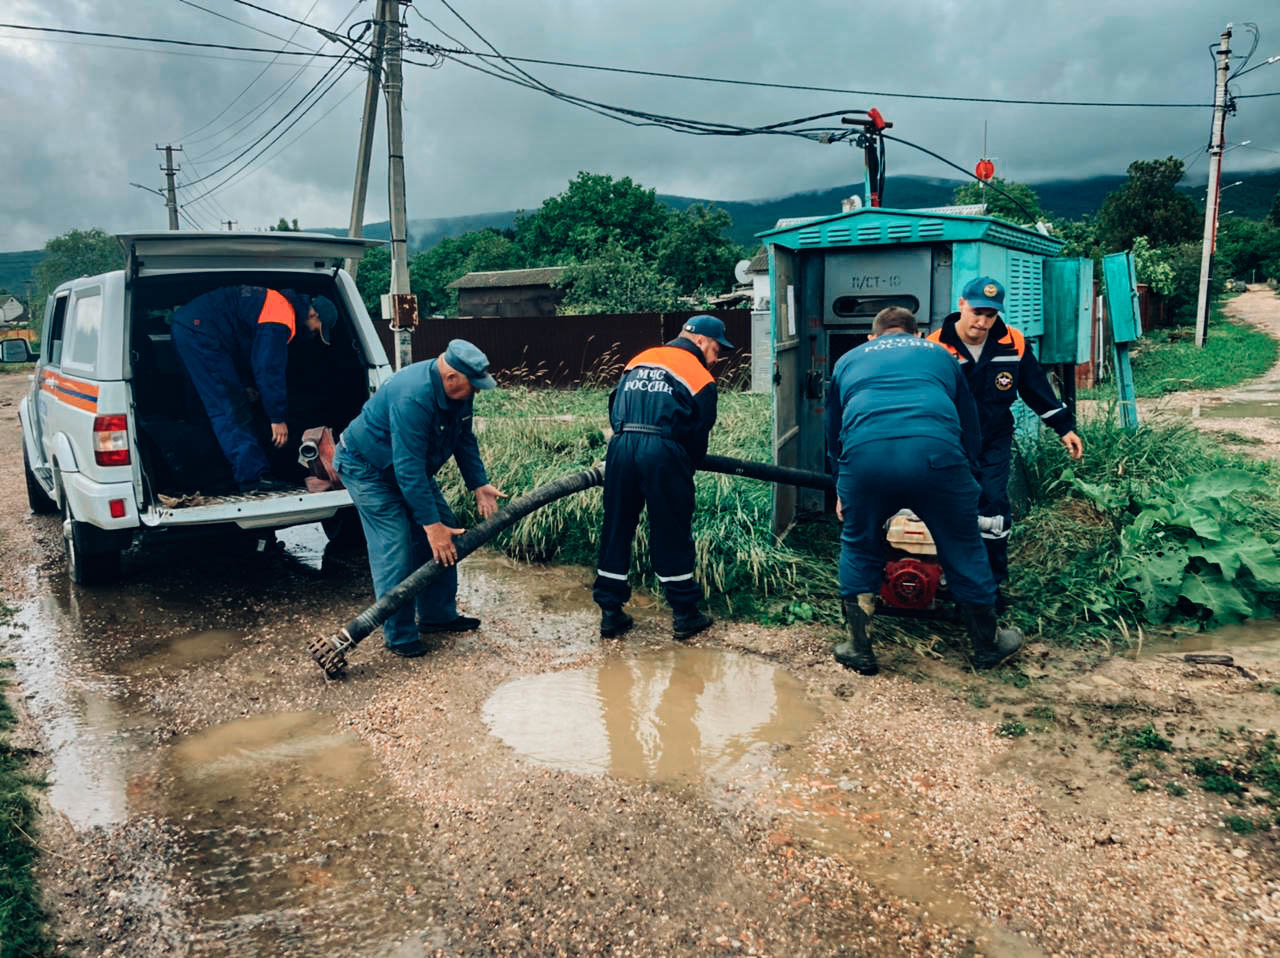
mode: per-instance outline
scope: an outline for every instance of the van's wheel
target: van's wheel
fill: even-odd
[[[329,541],[329,547],[339,554],[358,554],[367,550],[367,545],[358,513],[354,507],[342,508],[331,517],[321,520],[322,527]]]
[[[58,506],[44,490],[35,476],[29,462],[29,459],[24,442],[23,453],[23,462],[28,502],[31,510],[34,514],[48,515],[58,512]]]
[[[68,572],[71,581],[77,585],[90,586],[107,584],[119,577],[121,550],[114,546],[104,546],[96,540],[94,527],[71,518],[69,506],[64,493],[62,511],[63,521],[62,525]]]

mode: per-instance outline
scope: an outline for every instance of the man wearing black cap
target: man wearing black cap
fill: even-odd
[[[493,515],[503,494],[488,481],[472,428],[473,392],[496,387],[486,355],[468,341],[454,339],[437,359],[407,365],[380,388],[343,433],[333,462],[356,507],[365,533],[376,596],[380,597],[431,558],[449,569],[416,597],[416,607],[406,605],[383,624],[386,647],[397,655],[414,658],[430,650],[430,638],[439,633],[468,631],[479,627],[480,619],[458,614],[455,536],[463,532],[433,477],[452,456],[484,519]]]
[[[623,609],[631,594],[628,579],[632,542],[642,507],[649,507],[652,564],[673,612],[673,637],[685,641],[709,627],[714,621],[699,608],[703,589],[694,579],[694,546],[691,531],[694,503],[693,475],[706,455],[709,434],[717,416],[717,390],[710,369],[718,360],[721,348],[732,349],[721,320],[699,314],[686,321],[678,338],[662,346],[645,350],[630,361],[610,400],[610,420],[614,435],[607,449],[602,540],[593,597],[602,610],[600,635],[609,639],[623,635],[634,622]]]
[[[958,302],[959,311],[948,315],[928,339],[945,347],[959,363],[978,407],[982,443],[979,461],[981,494],[978,513],[984,520],[982,533],[997,587],[1008,578],[1007,544],[1011,526],[1011,510],[1008,489],[1014,432],[1012,405],[1019,396],[1059,437],[1073,459],[1083,458],[1083,442],[1074,430],[1074,416],[1058,398],[1021,332],[1006,324],[999,314],[1004,309],[1004,287],[994,278],[982,276],[967,283]],[[998,595],[997,605],[1003,607],[1003,594]]]

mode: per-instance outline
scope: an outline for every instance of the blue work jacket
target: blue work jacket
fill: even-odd
[[[306,316],[306,302],[291,290],[279,293],[293,310],[283,313],[265,308],[269,291],[264,287],[230,286],[216,289],[196,297],[173,313],[172,322],[185,327],[198,335],[203,347],[233,356],[240,368],[250,368],[268,420],[273,423],[286,423],[288,413],[287,388],[288,345],[295,335],[297,318]],[[284,307],[277,295],[274,304]]]
[[[436,501],[439,491],[433,475],[453,456],[469,490],[489,483],[472,428],[473,398],[456,401],[446,397],[436,359],[411,364],[393,375],[365,404],[360,415],[343,431],[342,442],[348,449],[376,469],[391,471],[418,525],[430,525],[441,521]]]
[[[842,459],[859,444],[880,440],[939,439],[955,445],[976,472],[981,439],[977,409],[959,365],[943,347],[912,335],[890,333],[863,344],[841,356],[834,367],[826,402],[827,448],[833,474],[837,473]]]

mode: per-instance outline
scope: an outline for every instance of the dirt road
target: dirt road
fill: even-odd
[[[1158,400],[1143,400],[1140,405],[1142,414],[1180,419],[1190,418],[1198,428],[1216,435],[1235,451],[1280,460],[1280,363],[1259,378],[1226,390],[1201,390],[1176,393]],[[1226,314],[1255,326],[1280,340],[1280,296],[1264,284],[1255,284],[1244,293],[1227,301],[1223,307]]]
[[[58,522],[27,514],[16,427],[0,437],[0,587],[16,615],[0,632],[0,655],[15,660],[24,740],[39,749],[50,781],[41,835],[44,885],[61,953],[73,955],[262,955],[683,954],[719,951],[753,954],[1273,954],[1280,950],[1280,862],[1273,830],[1238,836],[1221,825],[1228,814],[1265,818],[1264,795],[1211,795],[1182,763],[1191,754],[1254,747],[1277,722],[1280,638],[1275,622],[1192,643],[1230,646],[1236,668],[1185,664],[1176,645],[1113,658],[1034,647],[1017,669],[980,677],[964,668],[957,635],[944,631],[936,660],[889,648],[881,677],[862,680],[832,663],[827,630],[719,624],[692,648],[675,647],[653,600],[640,600],[639,628],[624,643],[598,640],[585,570],[520,566],[490,553],[463,562],[461,605],[484,618],[484,627],[425,660],[402,661],[381,652],[377,635],[356,651],[348,679],[328,684],[303,652],[309,636],[347,621],[367,601],[367,570],[326,557],[318,529],[290,530],[284,549],[257,556],[217,542],[165,541],[127,554],[120,587],[79,590],[63,576]],[[0,376],[0,411],[11,417],[25,377]]]

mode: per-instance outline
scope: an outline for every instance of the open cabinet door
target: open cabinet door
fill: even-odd
[[[771,244],[769,248],[770,266],[773,282],[772,311],[773,369],[772,412],[774,461],[777,465],[800,468],[800,423],[802,380],[802,356],[799,319],[797,315],[798,285],[797,256],[793,252]],[[773,509],[772,528],[775,534],[781,537],[795,521],[797,501],[797,487],[775,484],[773,488]]]

